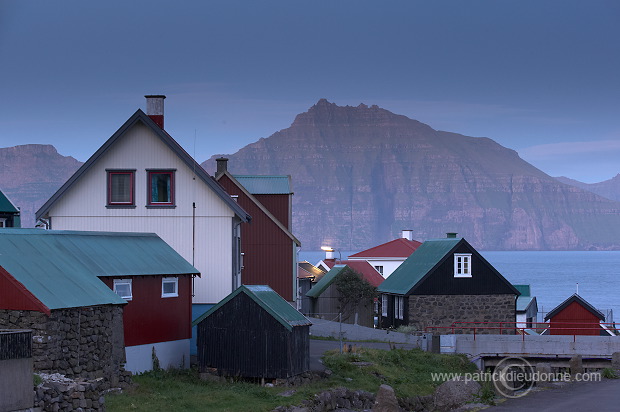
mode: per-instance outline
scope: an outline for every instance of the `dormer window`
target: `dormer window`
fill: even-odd
[[[471,262],[471,254],[454,254],[454,277],[472,277]]]

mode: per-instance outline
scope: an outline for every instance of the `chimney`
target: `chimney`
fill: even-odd
[[[227,163],[229,159],[224,157],[221,157],[216,159],[217,167],[216,173],[216,177],[218,177],[222,174],[227,171]]]
[[[160,128],[164,129],[164,99],[167,97],[164,95],[145,95],[146,100],[147,104],[147,114]]]
[[[448,239],[449,238],[457,238],[457,234],[459,233],[453,232],[448,232],[446,234]]]
[[[326,250],[326,255],[325,260],[335,260],[335,255],[334,250],[328,250],[327,252]]]
[[[412,234],[413,230],[402,230],[402,234],[401,237],[410,241],[414,240],[413,239],[413,235]]]

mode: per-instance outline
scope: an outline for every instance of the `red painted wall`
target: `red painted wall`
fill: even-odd
[[[264,284],[268,285],[287,301],[293,301],[293,283],[294,279],[293,258],[293,241],[253,202],[225,175],[218,181],[230,195],[238,195],[238,204],[252,216],[252,223],[244,223],[241,227],[241,241],[243,256],[242,284],[251,285]],[[282,206],[283,202],[277,200],[273,202]],[[267,195],[262,196],[265,201]],[[288,213],[288,203],[286,207]]]
[[[132,291],[133,299],[125,306],[123,316],[124,326],[125,346],[132,346],[191,338],[191,287],[192,279],[190,275],[179,276],[178,289],[179,297],[162,298],[162,276],[140,276],[132,277]],[[99,278],[113,290],[113,278]]]
[[[594,329],[600,322],[599,318],[594,315],[580,304],[576,302],[572,302],[560,312],[550,319],[550,335],[589,335],[600,336],[600,328]],[[584,330],[579,328],[588,328],[588,330]]]
[[[0,267],[0,309],[17,310],[29,310],[42,312],[50,315],[50,310],[29,291],[2,267]]]
[[[291,195],[279,195],[273,194],[271,195],[254,195],[255,198],[290,231],[291,230],[290,213],[290,209]]]

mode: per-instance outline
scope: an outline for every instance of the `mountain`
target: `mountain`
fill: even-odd
[[[571,185],[597,194],[612,200],[620,201],[620,173],[614,177],[614,178],[597,183],[589,184],[565,177],[556,177],[557,180],[563,183]]]
[[[71,157],[60,155],[54,147],[50,145],[29,144],[5,148],[0,148],[0,188],[11,200],[17,206],[21,209],[22,227],[34,227],[34,217],[36,210],[80,167],[82,163]]]
[[[306,250],[316,250],[323,244],[343,250],[361,250],[395,238],[401,229],[413,229],[415,239],[422,240],[444,236],[444,232],[457,232],[480,250],[545,250],[620,249],[620,204],[576,187],[563,184],[521,159],[515,151],[506,148],[487,138],[477,138],[435,130],[425,124],[374,106],[341,107],[322,99],[306,112],[298,115],[290,127],[249,145],[229,156],[229,171],[238,174],[291,174],[295,193],[293,207],[293,229]],[[213,174],[216,155],[202,165]]]

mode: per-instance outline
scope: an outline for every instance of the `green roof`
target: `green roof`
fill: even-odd
[[[202,315],[192,322],[192,326],[195,326],[203,320],[221,308],[228,302],[241,293],[244,293],[265,310],[280,323],[290,331],[296,326],[303,326],[312,324],[307,318],[294,308],[284,299],[268,286],[264,285],[243,285],[229,295]]]
[[[141,233],[86,232],[70,231],[49,231],[38,229],[10,229],[0,229],[0,266],[18,281],[50,310],[55,309],[108,304],[122,304],[127,303],[101,281],[98,277],[124,277],[146,275],[163,275],[172,276],[184,274],[198,274],[198,271],[155,234]]]
[[[512,285],[522,294],[519,296],[524,297],[530,297],[530,285]]]
[[[12,213],[16,213],[19,212],[19,211],[11,201],[0,191],[0,212]]]
[[[377,288],[379,292],[405,295],[435,267],[439,264],[446,255],[462,241],[462,238],[446,238],[426,241],[421,245]]]
[[[347,265],[336,265],[324,275],[321,278],[306,294],[306,297],[317,298],[334,282],[336,278],[342,271]]]
[[[259,194],[290,194],[292,193],[291,189],[290,176],[275,175],[273,176],[247,175],[233,175],[234,178],[249,192],[254,195]]]
[[[536,298],[534,297],[521,295],[517,297],[516,306],[516,310],[519,311],[526,311],[528,307]],[[517,287],[517,285],[514,286]]]

